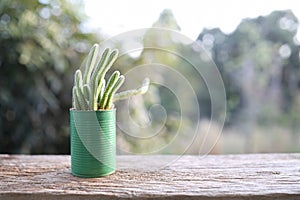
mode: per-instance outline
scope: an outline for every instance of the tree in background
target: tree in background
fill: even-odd
[[[290,114],[298,109],[300,76],[299,75],[300,66],[299,57],[300,43],[296,37],[298,25],[298,20],[291,11],[274,11],[269,15],[264,17],[262,16],[255,19],[244,19],[234,32],[228,35],[224,34],[218,29],[205,30],[199,35],[198,40],[202,42],[207,49],[212,52],[213,57],[223,76],[227,90],[228,105],[231,118],[230,122],[242,120],[243,123],[248,122],[263,124],[271,122],[279,122],[282,116],[288,113]]]
[[[239,25],[234,32],[228,35],[224,34],[218,29],[204,30],[199,36],[197,40],[201,42],[212,55],[222,75],[226,87],[228,111],[227,118],[227,125],[232,125],[239,128],[239,134],[246,133],[247,141],[246,152],[253,152],[253,145],[251,141],[251,136],[257,127],[273,127],[275,126],[284,127],[286,133],[282,133],[282,138],[286,136],[289,131],[294,132],[294,136],[298,138],[300,114],[299,116],[300,94],[299,90],[300,82],[300,65],[299,58],[300,42],[296,37],[298,26],[298,20],[292,12],[288,10],[286,11],[274,11],[269,15],[260,17],[253,19],[244,19]],[[294,138],[293,143],[287,149],[293,150],[297,143],[298,139]],[[280,141],[277,146],[281,146]],[[261,135],[266,134],[262,131]]]
[[[68,110],[71,106],[71,89],[73,81],[73,71],[80,64],[83,54],[85,54],[92,44],[96,40],[95,36],[83,33],[80,27],[84,18],[83,13],[78,12],[82,6],[78,1],[71,1],[45,0],[36,1],[26,0],[21,1],[15,0],[1,0],[0,5],[0,118],[0,153],[69,153],[69,123]]]

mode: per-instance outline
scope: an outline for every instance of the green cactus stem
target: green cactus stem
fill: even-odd
[[[113,97],[113,102],[124,99],[126,99],[132,96],[139,95],[146,93],[148,91],[150,83],[150,79],[149,78],[145,78],[143,82],[141,87],[136,89],[124,91],[119,93],[116,93]]]

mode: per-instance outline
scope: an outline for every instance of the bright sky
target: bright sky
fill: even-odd
[[[151,27],[154,22],[158,19],[161,12],[165,9],[171,9],[181,29],[181,33],[194,40],[205,26],[206,28],[220,27],[222,31],[229,33],[233,31],[243,18],[254,18],[263,15],[267,15],[274,10],[282,10],[291,9],[300,20],[300,1],[294,0],[249,0],[245,1],[239,0],[157,0],[106,0],[101,1],[95,0],[85,0],[85,8],[86,12],[90,18],[90,22],[86,25],[93,30],[99,30],[101,27],[101,32],[107,35],[113,36],[123,32],[135,29]]]

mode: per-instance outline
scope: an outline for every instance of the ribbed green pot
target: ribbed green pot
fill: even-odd
[[[70,109],[70,124],[71,146],[71,166],[72,174],[76,176],[89,178],[106,176],[115,172],[116,164],[116,109],[109,110],[89,111],[74,110]]]

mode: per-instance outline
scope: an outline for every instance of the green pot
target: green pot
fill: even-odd
[[[72,174],[76,176],[89,178],[106,176],[115,172],[116,164],[116,109],[109,110],[89,111],[85,111],[70,109],[70,125],[71,147],[71,166]]]

